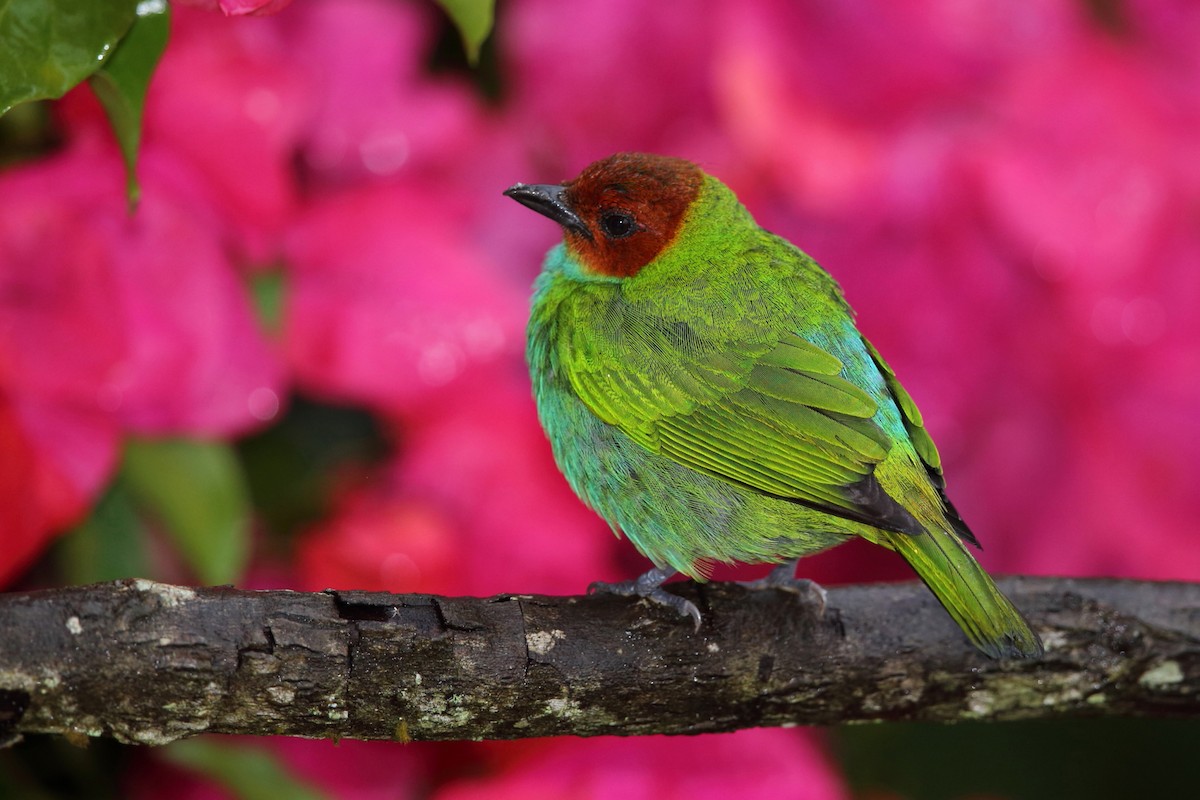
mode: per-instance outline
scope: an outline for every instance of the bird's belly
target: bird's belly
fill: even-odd
[[[759,563],[779,561],[810,554],[840,543],[866,526],[816,511],[686,467],[642,447],[617,428],[603,422],[567,389],[546,387],[538,393],[539,415],[550,439],[557,463],[576,493],[614,527],[619,528],[656,566],[669,567],[698,578],[706,561]]]

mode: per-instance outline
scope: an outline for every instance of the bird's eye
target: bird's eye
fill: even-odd
[[[635,232],[637,225],[632,215],[621,211],[605,211],[600,218],[600,225],[605,235],[611,239],[620,239],[628,236]]]

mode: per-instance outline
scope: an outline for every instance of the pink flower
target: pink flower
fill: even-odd
[[[0,464],[0,539],[0,586],[7,582],[36,555],[52,533],[77,520],[112,469],[116,454],[118,430],[115,418],[102,406],[102,388],[123,353],[125,339],[113,323],[114,302],[105,233],[87,222],[88,196],[98,192],[112,198],[118,214],[122,209],[119,169],[97,168],[93,159],[70,158],[13,171],[0,177],[0,335]],[[115,180],[109,193],[97,185],[106,180]]]
[[[227,16],[254,15],[268,15],[277,13],[291,4],[292,0],[176,0],[176,2],[211,11],[219,10]]]
[[[411,411],[434,392],[439,392],[473,368],[522,351],[525,301],[522,293],[503,281],[486,257],[467,242],[467,234],[443,204],[437,190],[379,187],[332,195],[315,204],[298,222],[288,250],[292,277],[287,314],[287,340],[290,360],[301,382],[316,395],[398,412]]]
[[[550,0],[526,0],[511,3],[496,33],[511,86],[507,110],[514,133],[525,144],[542,173],[540,182],[553,182],[571,177],[589,162],[621,150],[657,151],[709,161],[728,150],[715,126],[710,55],[719,34],[708,12],[684,13],[668,4],[617,0],[588,0],[567,4]]]
[[[14,169],[0,176],[0,349],[0,396],[5,397],[5,431],[14,448],[5,452],[29,464],[28,471],[5,469],[0,494],[19,496],[2,528],[7,546],[0,553],[0,583],[15,574],[50,537],[79,516],[112,470],[119,431],[143,434],[221,435],[245,430],[273,414],[281,393],[279,368],[257,329],[242,287],[212,233],[173,192],[172,161],[151,151],[143,158],[144,199],[137,215],[128,215],[123,194],[123,175],[118,153],[85,137],[61,155]]]
[[[304,130],[303,161],[318,182],[332,183],[393,178],[438,182],[445,191],[456,187],[446,185],[446,176],[473,159],[472,152],[487,135],[481,103],[464,81],[428,75],[422,64],[432,46],[436,20],[432,5],[368,0],[317,0],[303,4],[282,20],[293,71],[305,79],[315,109]]]
[[[960,146],[959,135],[972,124],[972,106],[1007,65],[1057,45],[1070,33],[1073,13],[1066,2],[1049,2],[1002,12],[989,3],[950,4],[933,2],[899,4],[866,0],[826,5],[798,4],[768,0],[756,3],[718,3],[715,17],[722,34],[714,47],[713,85],[722,129],[737,145],[728,174],[743,189],[761,183],[793,201],[793,210],[850,218],[874,211],[904,212],[903,204],[937,191],[942,153]],[[878,198],[879,191],[896,191],[899,197]]]
[[[286,771],[294,784],[308,789],[308,796],[325,796],[342,800],[400,800],[425,796],[429,777],[431,756],[437,756],[440,746],[427,743],[400,744],[393,742],[336,741],[278,737],[221,736],[205,738],[196,743],[213,750],[206,756],[219,758],[221,748],[275,761],[280,770]],[[144,749],[131,755],[132,762],[122,781],[123,796],[136,800],[158,800],[168,788],[171,797],[180,800],[229,800],[242,796],[227,783],[198,769],[186,768],[172,759],[168,749]],[[277,793],[286,794],[280,787],[272,786]]]
[[[1074,34],[1083,21],[1075,3],[1056,0],[1010,9],[987,2],[944,3],[939,0],[921,0],[900,4],[879,0],[848,0],[834,4],[809,4],[772,0],[744,3],[728,1],[716,3],[717,28],[721,31],[718,52],[740,51],[740,57],[756,61],[760,70],[773,66],[773,75],[761,75],[787,87],[786,100],[808,102],[830,114],[884,128],[899,118],[928,114],[953,113],[953,104],[986,91],[988,83],[1011,64],[1055,47]],[[741,90],[756,91],[750,83],[739,83]]]
[[[144,139],[147,149],[160,148],[171,153],[187,202],[231,234],[241,257],[259,264],[278,257],[279,236],[296,211],[299,193],[293,162],[302,126],[312,110],[305,84],[292,68],[290,46],[281,33],[278,19],[241,20],[234,24],[216,17],[181,9],[173,21],[171,42],[154,76],[147,101]]]
[[[243,432],[272,418],[281,402],[283,375],[280,365],[252,313],[248,293],[211,231],[189,218],[186,207],[173,204],[167,194],[152,184],[147,186],[138,213],[125,232],[111,243],[114,253],[120,254],[122,268],[116,272],[117,301],[128,333],[124,357],[111,374],[102,400],[115,411],[128,430],[144,434],[182,434],[214,436]],[[152,169],[152,154],[146,154],[146,173]]]
[[[458,565],[468,544],[443,513],[434,505],[405,495],[403,489],[386,485],[358,487],[341,500],[330,519],[315,526],[299,540],[296,550],[296,568],[302,588],[315,591],[329,588],[406,593],[431,593],[449,591],[458,584]],[[460,587],[458,591],[469,591],[469,587]]]
[[[1052,4],[1003,22],[1013,35],[997,36],[984,7],[928,8],[914,14],[869,3],[842,4],[832,11],[767,3],[723,6],[716,43],[715,97],[720,120],[740,152],[719,170],[767,227],[790,237],[839,277],[865,331],[880,347],[918,401],[942,451],[952,496],[987,548],[983,563],[1002,570],[1099,571],[1165,578],[1197,573],[1185,534],[1197,504],[1173,479],[1200,455],[1200,438],[1186,408],[1200,407],[1188,344],[1198,336],[1188,306],[1197,293],[1181,266],[1199,245],[1183,216],[1200,183],[1187,139],[1199,104],[1193,87],[1164,65],[1144,57],[1144,49],[1107,39],[1066,5]],[[1144,550],[1130,538],[1140,509],[1156,530]],[[807,569],[840,569],[840,550]],[[1160,13],[1149,27],[1154,36],[1172,38]],[[890,19],[880,28],[855,23],[866,13]]]
[[[598,738],[583,740],[558,739],[519,748],[520,755],[501,768],[498,774],[453,782],[431,795],[436,800],[523,800],[530,797],[623,798],[630,800],[701,800],[736,797],[750,800],[785,797],[812,800],[846,797],[846,789],[810,735],[784,730],[760,729],[693,737]]]
[[[114,464],[117,445],[117,430],[114,422],[101,412],[33,400],[14,401],[8,397],[13,391],[6,381],[0,379],[0,542],[0,586],[4,586],[35,558],[54,533],[77,521],[86,511]]]
[[[1150,55],[1161,70],[1158,79],[1161,84],[1178,92],[1177,98],[1189,107],[1192,113],[1199,111],[1200,97],[1195,90],[1197,76],[1200,72],[1200,53],[1194,45],[1200,35],[1200,6],[1190,3],[1180,3],[1173,0],[1130,0],[1123,13],[1115,15],[1117,19],[1115,26],[1110,20],[1110,26],[1122,28],[1118,35],[1127,37]]]
[[[309,88],[313,112],[305,122],[300,144],[301,165],[314,197],[329,196],[330,189],[388,185],[418,194],[425,213],[453,221],[456,246],[470,242],[489,257],[480,267],[490,275],[518,275],[523,295],[550,239],[550,230],[532,222],[521,209],[501,196],[501,191],[519,179],[532,180],[535,173],[523,157],[523,127],[489,109],[478,93],[460,75],[431,73],[425,63],[437,28],[436,12],[430,4],[397,3],[386,0],[312,0],[279,19],[289,53],[293,53],[292,70]],[[396,219],[395,228],[409,224]]]
[[[1160,240],[1159,232],[1180,201],[1175,166],[1187,160],[1176,132],[1188,121],[1173,114],[1171,97],[1162,91],[1144,61],[1103,41],[1088,41],[1032,62],[1014,74],[1007,93],[999,99],[999,122],[983,143],[979,156],[987,202],[998,223],[1044,278],[1065,279],[1082,288],[1135,276],[1140,266],[1148,262]],[[1076,85],[1080,74],[1092,76],[1084,86]]]
[[[483,595],[515,590],[546,593],[582,593],[592,580],[625,577],[613,569],[613,555],[629,544],[617,541],[607,526],[577,500],[553,464],[548,443],[537,422],[522,365],[509,361],[490,369],[476,368],[401,425],[402,450],[390,467],[374,473],[370,481],[351,489],[330,519],[313,527],[300,541],[298,563],[304,586],[315,589],[327,587]]]
[[[1198,298],[1194,264],[1200,244],[1186,211],[1198,195],[1189,132],[1194,125],[1173,84],[1163,81],[1157,66],[1134,50],[1083,38],[1074,47],[1058,51],[1015,72],[997,107],[998,124],[975,151],[989,221],[1001,232],[1026,286],[1024,302],[1011,310],[1015,372],[1010,378],[1012,408],[1026,407],[1024,431],[1010,425],[1001,447],[1024,449],[1022,463],[996,458],[1000,479],[1026,498],[1027,518],[1015,523],[1027,545],[1022,566],[1046,570],[1167,578],[1193,578],[1200,573],[1192,528],[1200,501],[1179,483],[1200,454],[1200,394],[1195,345],[1200,333],[1193,310]],[[1038,482],[1010,478],[1040,473]]]
[[[340,742],[278,737],[271,740],[271,746],[277,756],[299,779],[339,800],[400,800],[426,797],[434,760],[447,746],[428,743],[408,743],[345,740]],[[464,748],[451,745],[460,754]]]
[[[632,545],[616,539],[608,527],[576,498],[554,464],[547,439],[538,424],[524,365],[514,360],[488,370],[474,369],[453,391],[447,392],[403,430],[404,451],[398,464],[397,479],[406,490],[437,503],[460,528],[464,543],[459,555],[458,585],[473,595],[515,590],[553,594],[582,593],[591,581],[626,578],[614,566],[614,557],[623,551],[632,556]]]

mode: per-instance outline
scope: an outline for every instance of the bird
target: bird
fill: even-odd
[[[590,164],[577,177],[561,184],[515,184],[503,194],[558,223],[564,238],[548,251],[533,287],[525,350],[538,414],[557,464],[576,494],[655,565],[633,581],[592,584],[595,589],[657,602],[702,624],[696,604],[663,587],[676,573],[704,582],[717,562],[777,565],[760,586],[816,586],[794,577],[797,559],[859,537],[900,554],[926,584],[973,645],[992,658],[1035,658],[1043,654],[1042,641],[966,548],[980,545],[947,496],[941,460],[917,407],[877,349],[857,330],[853,312],[834,278],[791,242],[760,227],[731,189],[688,159],[645,153],[619,153]]]

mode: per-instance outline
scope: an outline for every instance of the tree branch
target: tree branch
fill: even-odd
[[[755,726],[833,724],[885,720],[1013,719],[1095,715],[1200,716],[1200,584],[1015,577],[1000,583],[1044,638],[1048,651],[1041,662],[992,662],[972,649],[926,588],[914,583],[834,588],[824,617],[786,591],[750,591],[734,584],[677,585],[706,615],[701,631],[662,608],[616,597],[502,596],[484,599],[354,592],[307,593],[178,587],[141,580],[0,596],[0,742],[29,732],[112,737],[128,742],[158,744],[204,732],[343,738],[448,740],[722,731]]]

